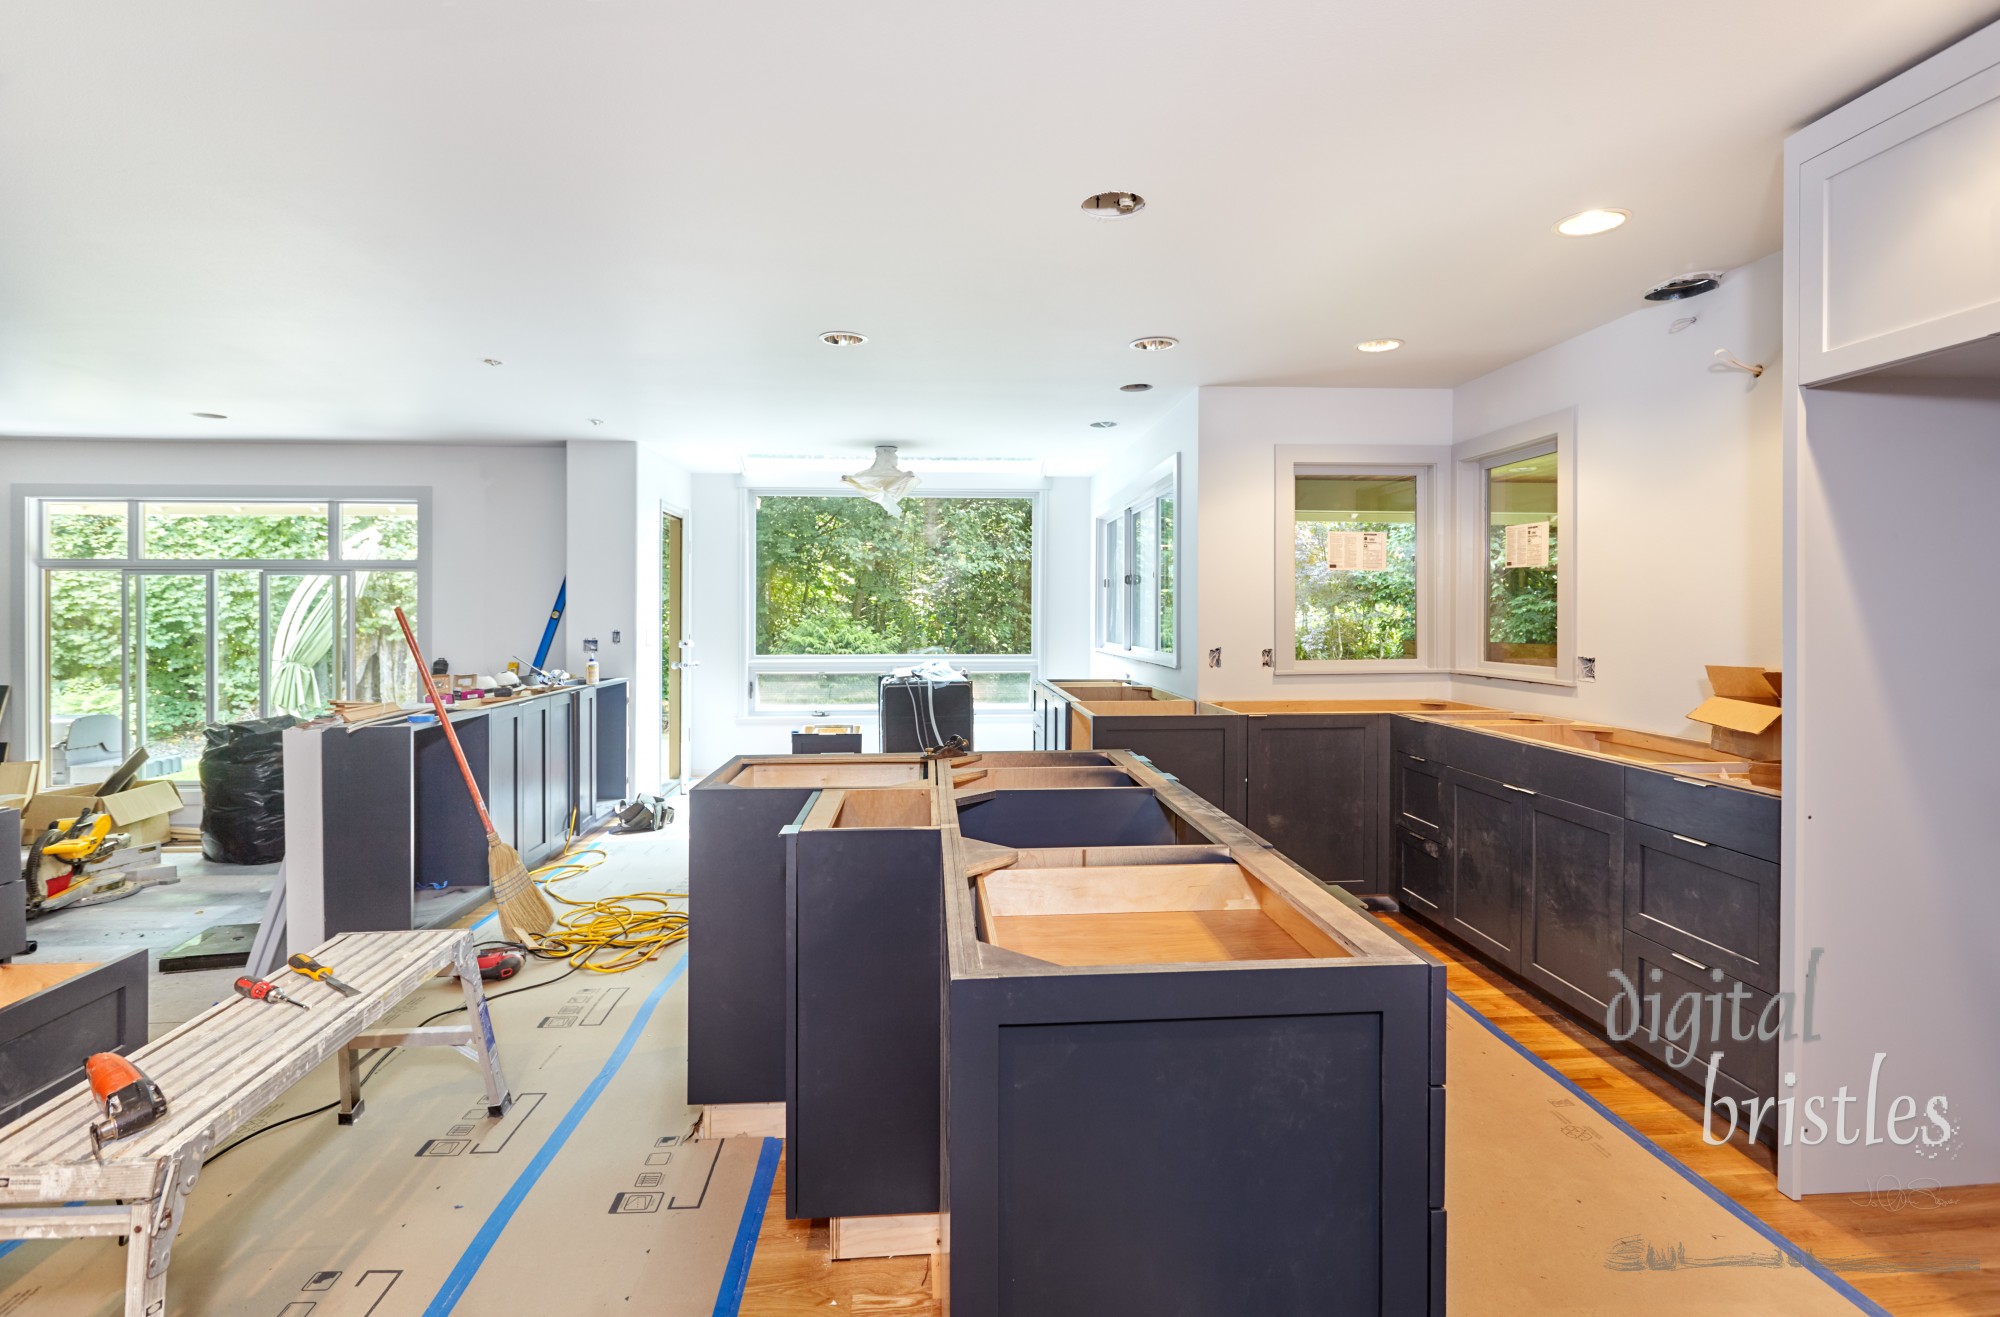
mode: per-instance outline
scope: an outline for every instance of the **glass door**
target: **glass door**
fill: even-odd
[[[203,729],[215,716],[209,677],[215,660],[213,577],[209,572],[132,571],[127,576],[132,609],[129,709],[127,724],[148,754],[148,777],[192,777],[203,750]],[[80,773],[73,724],[70,763],[72,780],[92,780],[92,773]]]

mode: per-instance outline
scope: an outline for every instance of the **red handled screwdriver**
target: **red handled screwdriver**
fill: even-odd
[[[307,1005],[290,997],[269,981],[244,976],[235,980],[234,987],[238,994],[253,1001],[290,1004],[303,1009],[310,1009]]]

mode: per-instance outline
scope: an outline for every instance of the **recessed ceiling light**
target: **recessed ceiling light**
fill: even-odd
[[[819,336],[821,342],[831,346],[840,347],[848,347],[859,346],[867,341],[866,337],[860,334],[844,331],[828,331]]]
[[[1393,351],[1401,348],[1404,344],[1403,340],[1392,338],[1379,338],[1362,341],[1356,344],[1358,350],[1365,353],[1381,353]]]
[[[1712,291],[1718,287],[1723,278],[1723,271],[1706,271],[1689,273],[1654,286],[1643,294],[1645,300],[1657,302],[1676,301],[1694,297]]]
[[[1603,208],[1594,208],[1582,211],[1563,219],[1555,225],[1555,231],[1564,236],[1577,237],[1593,236],[1612,231],[1626,223],[1630,216],[1629,212],[1621,209]]]
[[[482,359],[483,363],[490,367],[498,367],[503,364],[501,360],[489,357]]]
[[[1108,429],[1117,427],[1117,421],[1101,420],[1089,423],[1093,428]]]
[[[1141,351],[1162,351],[1171,349],[1178,345],[1178,339],[1165,336],[1152,336],[1133,340],[1130,344],[1131,348]]]
[[[1120,386],[1120,392],[1139,393],[1149,391],[1154,387],[1148,383],[1130,383]]]
[[[191,414],[194,418],[207,419],[229,419],[226,415],[217,413],[207,412],[196,412]]]
[[[588,423],[594,426],[601,426],[605,423],[603,419],[592,417],[587,419]]]
[[[1145,199],[1136,193],[1113,191],[1094,195],[1085,199],[1081,204],[1083,211],[1095,218],[1114,219],[1128,217],[1145,208]]]

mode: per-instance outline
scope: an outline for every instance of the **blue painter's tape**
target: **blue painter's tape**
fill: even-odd
[[[473,924],[468,931],[475,934],[483,927],[497,919],[497,911],[488,913],[488,914]]]
[[[763,1142],[756,1169],[711,1317],[736,1317],[747,1286],[747,1278],[782,1149],[782,1140],[766,1137]]]
[[[1455,994],[1447,993],[1449,1000],[1511,1049],[1549,1076],[1631,1139],[1806,1270],[1818,1277],[1862,1311],[1878,1317],[1892,1317],[1889,1313],[1807,1252],[1702,1178]]]
[[[452,1312],[524,1200],[627,1059],[662,998],[684,974],[687,962],[684,947],[680,957],[648,995],[604,1066],[562,1118],[483,1223],[424,1312],[424,1317],[443,1317]]]

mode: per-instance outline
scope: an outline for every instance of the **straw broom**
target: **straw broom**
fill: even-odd
[[[489,878],[502,928],[509,940],[526,944],[549,933],[554,924],[555,914],[514,848],[505,844],[492,822],[476,782],[413,631],[401,608],[394,609],[426,692],[459,765],[487,839]]]

